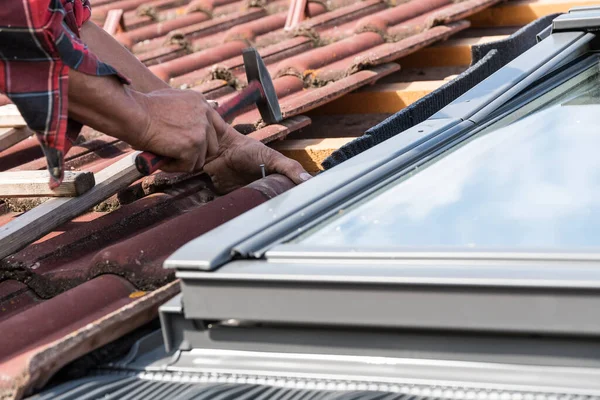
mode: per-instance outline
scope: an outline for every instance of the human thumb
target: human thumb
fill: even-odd
[[[313,177],[304,169],[300,163],[294,160],[288,158],[279,153],[273,158],[272,166],[271,170],[287,177],[291,180],[297,185],[302,184]]]

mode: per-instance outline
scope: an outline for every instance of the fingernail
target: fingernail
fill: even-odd
[[[299,176],[302,181],[306,181],[312,178],[312,177],[309,173],[303,172],[305,173],[301,173]]]

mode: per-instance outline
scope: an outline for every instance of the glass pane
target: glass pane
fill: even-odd
[[[508,116],[414,172],[359,203],[349,208],[297,240],[301,243],[320,246],[399,247],[459,247],[490,249],[501,248],[534,249],[563,248],[598,248],[600,244],[600,97],[598,66],[588,70]]]

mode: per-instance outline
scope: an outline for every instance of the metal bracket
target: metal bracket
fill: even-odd
[[[570,31],[574,31],[595,32],[600,31],[600,6],[590,6],[588,7],[577,7],[570,9],[568,13],[562,15],[554,19],[552,26],[552,33]]]

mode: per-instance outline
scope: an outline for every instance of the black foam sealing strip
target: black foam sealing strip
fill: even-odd
[[[553,14],[541,18],[522,28],[504,40],[478,45],[472,47],[472,64],[469,68],[454,79],[368,130],[360,137],[342,146],[322,162],[323,169],[329,169],[410,128],[426,120],[440,110],[448,105],[489,76],[510,62],[537,43],[536,35],[550,25],[553,19],[561,14]]]

